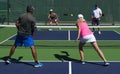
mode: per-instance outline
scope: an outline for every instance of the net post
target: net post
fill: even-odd
[[[70,41],[71,40],[70,35],[70,30],[68,30],[68,40]]]

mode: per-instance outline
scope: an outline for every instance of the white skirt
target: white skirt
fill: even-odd
[[[85,43],[91,42],[95,42],[96,40],[95,36],[92,34],[85,36],[82,38],[80,38],[80,42]]]

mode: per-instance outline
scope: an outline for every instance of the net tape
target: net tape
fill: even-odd
[[[56,25],[50,26],[42,26],[44,25],[40,26],[42,25],[37,25],[37,28],[76,28],[76,26],[69,26],[63,25],[65,26],[61,25],[63,26],[54,26]],[[120,26],[89,26],[89,28],[120,28]],[[14,25],[0,25],[0,27],[17,27]]]

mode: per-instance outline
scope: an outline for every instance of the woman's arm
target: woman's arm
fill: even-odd
[[[80,37],[80,32],[81,30],[79,26],[80,23],[78,19],[76,23],[77,29],[77,33],[78,31],[76,40],[78,40]]]

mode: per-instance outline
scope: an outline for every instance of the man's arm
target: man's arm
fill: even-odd
[[[19,20],[17,20],[15,24],[17,29],[18,29],[19,24]]]
[[[48,19],[51,20],[50,15],[49,13],[48,15]]]
[[[101,18],[102,16],[102,11],[99,7],[99,14]]]
[[[32,35],[34,35],[34,32],[37,27],[36,28],[35,23],[32,23],[32,28],[31,32],[32,30]]]

